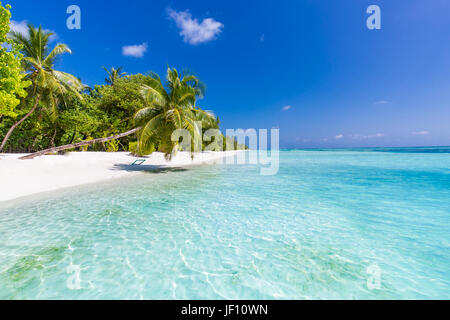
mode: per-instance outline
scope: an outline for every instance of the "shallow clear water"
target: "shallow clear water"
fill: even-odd
[[[227,166],[215,165],[148,173],[135,177],[39,195],[0,204],[0,299],[92,299],[304,299],[337,299],[450,298],[450,149],[441,148],[434,152],[427,150],[372,150],[282,151],[280,173],[275,176],[261,176],[257,166]]]

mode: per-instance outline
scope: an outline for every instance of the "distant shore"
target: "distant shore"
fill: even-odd
[[[183,167],[187,166],[221,162],[226,157],[234,156],[238,151],[229,151],[225,152],[204,152],[196,154],[192,160],[190,153],[180,152],[168,162],[162,153],[156,152],[147,157],[135,157],[127,152],[108,153],[104,152],[75,152],[64,155],[51,155],[43,156],[30,160],[18,160],[23,154],[0,154],[0,201],[6,201],[34,194],[111,179],[128,176],[142,172],[167,167]],[[142,165],[131,165],[136,159],[146,159]]]

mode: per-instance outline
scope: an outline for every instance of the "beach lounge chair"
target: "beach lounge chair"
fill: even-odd
[[[131,164],[132,166],[137,165],[141,165],[147,160],[145,159],[137,159]]]

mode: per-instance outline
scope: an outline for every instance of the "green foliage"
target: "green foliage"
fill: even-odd
[[[80,147],[80,151],[86,152],[87,150],[88,152],[88,145]],[[89,141],[94,139],[91,137],[89,137],[85,139],[85,141]]]
[[[70,48],[64,44],[57,44],[51,51],[49,47],[49,39],[54,33],[44,31],[41,26],[37,29],[29,23],[28,28],[28,37],[18,32],[10,32],[11,38],[16,44],[21,45],[21,51],[24,55],[23,61],[24,67],[27,73],[26,79],[32,81],[32,92],[33,96],[39,96],[47,107],[53,113],[53,117],[57,117],[57,106],[59,101],[65,101],[67,94],[74,94],[80,97],[79,93],[85,88],[79,79],[65,72],[55,70],[54,67],[55,60],[61,55],[65,53],[71,53]]]
[[[127,131],[134,127],[134,116],[138,109],[144,107],[144,102],[140,90],[139,79],[143,79],[142,74],[118,80],[114,87],[108,86],[97,86],[89,92],[81,95],[69,92],[65,94],[64,100],[57,101],[56,108],[50,108],[44,107],[39,109],[29,119],[21,125],[11,137],[6,147],[6,152],[33,152],[52,147],[51,139],[56,126],[56,134],[54,140],[54,145],[63,145],[75,143],[95,138],[106,137]],[[117,141],[86,147],[82,150],[103,151],[127,151],[129,142],[136,138],[130,137],[125,137]],[[24,113],[29,110],[33,100],[27,99],[19,108],[19,112]],[[4,121],[0,126],[0,136],[2,136],[13,123],[12,121]],[[55,112],[58,117],[52,117]]]
[[[244,144],[239,144],[236,138],[234,137],[224,136],[223,141],[223,149],[224,151],[241,150],[248,150],[248,147]]]
[[[107,85],[97,86],[90,93],[87,100],[88,102],[86,106],[91,109],[91,114],[100,121],[94,126],[91,126],[96,130],[90,133],[94,137],[106,137],[130,130],[135,127],[134,116],[138,110],[144,108],[145,104],[141,93],[142,87],[142,82],[146,78],[142,75],[133,75],[128,77],[116,79],[113,86]],[[114,146],[107,143],[104,145],[103,150],[108,151],[127,151],[130,142],[136,138],[130,137],[125,137],[118,140]]]
[[[93,89],[80,95],[70,92],[66,92],[64,100],[58,100],[56,108],[57,118],[53,117],[53,109],[44,107],[39,109],[23,124],[16,131],[6,146],[6,152],[33,152],[49,148],[55,145],[66,145],[101,137],[106,137],[127,131],[138,126],[151,124],[139,136],[139,144],[134,136],[130,136],[96,145],[82,147],[80,151],[105,151],[109,152],[124,151],[129,151],[138,156],[148,155],[156,151],[164,152],[170,155],[175,145],[170,139],[174,128],[186,128],[193,133],[192,127],[198,129],[196,124],[201,123],[202,135],[210,128],[219,129],[219,119],[215,118],[212,114],[193,106],[197,98],[201,96],[191,77],[190,89],[182,88],[178,93],[175,84],[168,84],[167,92],[157,76],[152,73],[148,75],[138,74],[116,79],[114,86],[106,85],[98,85]],[[158,104],[149,92],[157,86],[155,80],[161,83],[160,89],[169,98],[165,104]],[[26,113],[31,107],[34,99],[25,99],[17,109],[20,114]],[[161,127],[154,127],[155,131],[148,130],[152,124],[150,115],[161,113]],[[14,123],[9,120],[0,124],[0,136]],[[188,85],[186,81],[174,78],[174,82],[180,81],[180,85]],[[181,119],[179,121],[173,117],[179,111]],[[210,142],[203,142],[204,149]],[[175,93],[171,91],[170,87],[175,88]],[[226,139],[223,139],[226,151]],[[152,134],[145,139],[145,134]],[[192,96],[187,99],[187,94]],[[180,92],[184,93],[183,97]]]
[[[91,95],[97,98],[95,102],[98,109],[108,115],[110,123],[106,124],[105,129],[106,130],[108,126],[110,130],[124,131],[124,129],[129,129],[134,122],[133,118],[137,111],[145,107],[144,100],[141,93],[142,88],[142,84],[140,81],[141,75],[137,75],[124,78],[117,79],[114,86],[96,86],[94,91]]]
[[[4,151],[29,153],[57,146],[74,144],[78,142],[116,135],[138,127],[144,128],[135,136],[127,136],[100,144],[82,147],[80,151],[129,151],[138,156],[148,155],[155,151],[163,152],[169,157],[174,152],[181,149],[179,142],[174,142],[170,139],[175,129],[186,129],[191,133],[191,137],[201,137],[209,129],[219,129],[219,120],[213,114],[198,107],[195,103],[204,96],[205,86],[194,76],[187,73],[180,73],[175,69],[168,68],[165,84],[156,73],[128,75],[121,68],[108,70],[107,85],[96,85],[93,89],[84,87],[80,80],[71,75],[54,69],[54,61],[60,54],[72,52],[65,44],[58,44],[51,51],[48,45],[51,33],[45,32],[42,27],[36,28],[29,24],[29,38],[17,33],[11,33],[11,37],[14,41],[11,52],[16,60],[7,65],[16,69],[16,79],[22,80],[22,91],[18,90],[14,92],[15,102],[9,104],[9,113],[3,112],[7,117],[0,118],[0,137],[5,136],[7,131],[15,124],[14,116],[26,119],[14,132],[8,140]],[[205,148],[207,144],[197,139],[189,151],[194,151],[194,147]],[[9,31],[9,11],[5,9],[1,12],[8,20],[7,26]],[[20,58],[27,76],[20,74]],[[0,101],[5,86],[0,81]],[[27,97],[24,88],[31,83]],[[38,106],[32,114],[28,115],[33,106]],[[232,144],[237,148],[237,142],[233,139]],[[225,148],[227,139],[223,138],[223,143]],[[22,54],[17,53],[20,47]],[[0,104],[1,108],[8,104]]]
[[[102,68],[108,73],[108,77],[105,80],[106,83],[111,86],[114,86],[116,81],[121,78],[125,76],[126,74],[127,73],[123,72],[123,67],[120,67],[116,69],[113,66],[110,71],[104,67]]]
[[[158,150],[164,153],[168,157],[181,148],[179,141],[172,141],[172,133],[178,129],[184,129],[188,131],[193,139],[195,137],[201,138],[202,134],[199,123],[205,124],[206,128],[215,125],[216,118],[210,113],[196,107],[196,102],[198,98],[202,98],[204,93],[204,87],[200,81],[194,76],[190,74],[179,74],[176,69],[168,68],[166,78],[166,85],[165,87],[157,74],[151,73],[145,80],[145,84],[142,92],[145,99],[146,106],[138,111],[135,118],[137,123],[143,127],[139,139],[139,144],[138,151],[146,149],[150,145],[158,144]],[[192,148],[199,146],[201,149],[202,142],[197,139],[192,144]]]
[[[11,32],[10,37],[15,44],[19,45],[24,56],[22,61],[26,74],[25,79],[29,80],[32,84],[28,97],[34,100],[31,107],[28,99],[23,99],[23,105],[30,106],[29,110],[23,113],[25,115],[15,124],[10,125],[11,129],[5,136],[0,146],[0,150],[11,137],[10,135],[21,122],[23,122],[42,108],[45,110],[44,118],[48,118],[52,125],[52,134],[49,140],[51,146],[55,146],[55,141],[57,133],[57,122],[59,105],[66,102],[68,96],[75,95],[81,99],[80,92],[85,88],[79,79],[67,73],[55,70],[54,65],[55,59],[63,53],[71,53],[70,49],[65,44],[57,44],[51,51],[48,45],[51,32],[45,32],[41,26],[37,29],[30,24],[28,26],[28,37],[18,32]],[[4,131],[4,125],[0,131]],[[14,145],[16,150],[18,145]]]
[[[139,144],[138,141],[134,141],[129,143],[129,150],[133,155],[140,156],[144,156],[149,155],[154,152],[156,151],[156,147],[153,143],[147,144]]]
[[[10,10],[10,6],[3,7],[0,1],[0,119],[4,116],[13,118],[17,116],[15,109],[20,102],[20,98],[25,98],[27,95],[26,88],[31,85],[31,82],[24,80],[25,75],[22,72],[21,64],[23,56],[19,52],[20,47],[9,39],[7,36],[10,30],[10,19],[11,15]]]
[[[113,140],[112,140],[105,142],[105,150],[108,152],[115,152],[119,151],[119,141],[115,139]]]
[[[132,154],[137,155],[141,155],[138,152],[138,142],[136,141],[134,141],[129,143],[129,150]]]

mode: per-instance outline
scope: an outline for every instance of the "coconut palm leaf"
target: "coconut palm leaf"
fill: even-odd
[[[203,96],[204,88],[196,77],[190,74],[180,75],[175,68],[168,68],[166,76],[166,89],[163,85],[159,76],[154,73],[150,73],[145,85],[142,88],[142,95],[148,106],[138,112],[135,117],[136,122],[142,124],[143,128],[139,138],[141,144],[146,144],[148,139],[155,139],[159,141],[159,150],[165,153],[169,157],[180,149],[179,142],[171,140],[173,131],[177,129],[186,129],[194,140],[193,142],[196,147],[201,146],[201,141],[202,133],[201,126],[214,122],[215,118],[213,114],[195,107],[196,100]]]
[[[108,73],[108,77],[105,80],[105,82],[109,85],[113,86],[117,80],[125,76],[126,76],[127,72],[123,72],[123,67],[120,67],[116,69],[113,66],[110,71],[104,67],[102,68]]]
[[[54,48],[47,56],[43,62],[44,65],[52,65],[54,64],[54,60],[60,55],[66,53],[67,53],[71,54],[72,52],[68,46],[64,44],[59,44],[54,47]]]
[[[69,92],[75,93],[81,98],[79,94],[85,87],[80,80],[70,74],[54,70],[54,62],[57,57],[65,53],[72,53],[66,44],[57,44],[51,51],[49,47],[49,38],[54,34],[43,30],[41,25],[38,29],[29,23],[28,28],[28,36],[15,32],[9,33],[9,37],[21,47],[21,51],[24,56],[23,62],[27,80],[31,80],[32,84],[29,88],[29,97],[34,97],[35,101],[32,109],[21,119],[11,127],[0,146],[1,151],[12,132],[17,126],[28,118],[39,106],[43,106],[50,115],[52,119],[56,120],[58,112],[58,102],[61,101],[65,102],[65,95]]]

